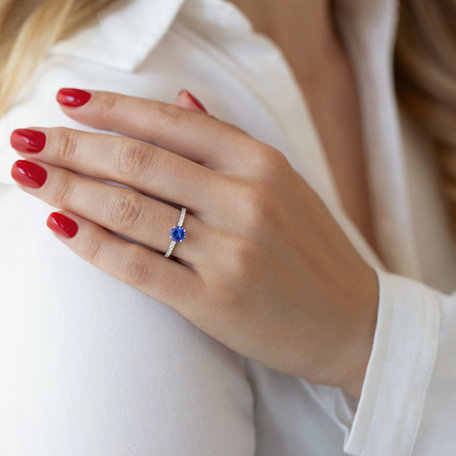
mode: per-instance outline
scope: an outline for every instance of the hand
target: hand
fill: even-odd
[[[28,162],[17,161],[11,171],[23,190],[63,210],[48,219],[48,225],[57,231],[56,236],[77,254],[97,267],[152,297],[172,307],[200,329],[238,353],[256,360],[272,369],[314,382],[340,387],[355,397],[359,397],[372,345],[376,322],[378,294],[376,273],[357,253],[318,195],[292,167],[281,152],[252,138],[244,131],[204,113],[193,105],[189,98],[181,100],[182,107],[153,100],[135,98],[113,93],[92,91],[76,106],[61,106],[65,114],[78,121],[99,129],[115,131],[127,136],[89,133],[65,128],[33,128],[32,137],[24,129],[12,133],[11,144]],[[169,232],[179,219],[181,205],[188,209],[184,224],[188,237],[173,250],[174,260],[163,255],[170,243]],[[95,180],[91,177],[117,182],[131,187],[117,186]],[[58,100],[66,101],[61,92]],[[137,242],[121,238],[117,233]]]

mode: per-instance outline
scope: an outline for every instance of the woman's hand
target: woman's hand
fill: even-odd
[[[206,114],[192,104],[190,98],[182,99],[179,106],[112,93],[94,91],[89,95],[73,91],[72,98],[59,93],[63,111],[71,118],[96,128],[118,132],[126,136],[89,133],[65,128],[33,128],[32,136],[28,130],[16,130],[11,137],[12,146],[25,158],[13,164],[12,174],[23,190],[63,210],[58,214],[52,213],[47,224],[58,232],[57,237],[77,254],[99,268],[175,309],[203,331],[235,351],[278,371],[305,378],[309,381],[340,387],[355,397],[359,397],[372,345],[376,322],[378,294],[376,273],[357,253],[320,198],[291,166],[281,152],[252,138],[242,130]],[[169,232],[179,219],[181,205],[188,209],[184,224],[187,238],[175,246],[173,255],[178,261],[163,256],[170,244]],[[132,188],[111,185],[85,176],[90,176],[124,184]],[[112,231],[137,242],[114,235]]]

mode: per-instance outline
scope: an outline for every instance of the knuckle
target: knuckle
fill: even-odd
[[[233,244],[230,257],[231,263],[235,268],[238,272],[242,273],[247,267],[249,260],[249,256],[251,243],[249,239],[244,238],[240,238]]]
[[[98,103],[99,115],[104,119],[108,119],[112,118],[117,108],[119,97],[116,93],[106,92],[99,94],[99,105]]]
[[[250,139],[253,139],[248,133],[237,125],[226,121],[222,121],[216,117],[211,115],[208,116],[211,117],[226,128],[226,127],[230,128],[235,131],[233,132],[240,133]]]
[[[249,158],[251,160],[253,160],[253,165],[260,155],[261,156],[263,144],[259,142],[253,138],[249,136],[240,138],[240,143],[238,146],[242,154]]]
[[[142,251],[141,251],[134,245],[126,256],[121,267],[121,272],[122,276],[127,283],[137,286],[151,285],[153,280],[152,268],[150,266]]]
[[[278,150],[273,147],[269,146],[268,145],[265,149],[265,156],[267,160],[267,164],[268,163],[272,165],[274,169],[280,169],[281,167],[288,166],[289,164],[288,160],[284,154]]]
[[[260,248],[256,241],[246,236],[242,236],[233,241],[230,246],[230,253],[224,256],[227,258],[227,264],[230,271],[230,275],[239,278],[240,281],[248,280],[261,264],[259,258],[261,253]]]
[[[73,163],[77,148],[77,133],[68,128],[59,127],[54,129],[52,137],[52,144],[54,144],[56,154],[59,160],[66,163]]]
[[[161,129],[165,131],[172,131],[181,121],[187,117],[188,113],[185,109],[181,108],[178,106],[170,104],[161,104],[157,106],[158,112],[158,117],[161,123]]]
[[[122,177],[132,177],[137,178],[141,176],[147,168],[148,171],[151,166],[151,162],[152,154],[147,150],[145,145],[138,142],[135,142],[126,146],[125,145],[116,152],[117,158],[117,168]]]
[[[97,266],[102,263],[101,259],[102,245],[102,238],[99,236],[94,236],[92,237],[85,237],[81,244],[80,249],[83,258],[84,258],[91,263]]]
[[[260,183],[251,183],[244,191],[244,195],[241,201],[241,203],[243,210],[243,219],[247,225],[248,230],[255,229],[268,222],[269,219],[275,215],[273,214],[274,208],[275,196],[272,190],[266,184]]]
[[[259,178],[268,181],[275,181],[281,174],[288,165],[288,161],[284,154],[271,146],[261,144],[254,155],[255,161],[255,166]]]
[[[107,207],[107,217],[112,226],[116,227],[120,227],[127,230],[132,229],[139,223],[143,213],[143,209],[144,209],[142,200],[139,195],[129,194],[127,193],[111,200]]]
[[[74,178],[68,175],[59,186],[57,192],[56,198],[58,206],[62,208],[67,208],[67,209],[71,208],[71,205],[74,198],[76,187],[76,182]]]

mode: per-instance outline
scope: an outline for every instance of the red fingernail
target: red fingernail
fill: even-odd
[[[13,148],[21,152],[27,152],[36,153],[42,151],[45,146],[46,142],[46,136],[43,132],[27,129],[15,129],[11,134],[10,139],[10,143]]]
[[[13,165],[11,171],[11,175],[15,180],[23,185],[33,188],[38,188],[42,186],[45,182],[47,178],[47,173],[45,169],[32,162],[24,160],[17,160]]]
[[[71,238],[75,236],[78,231],[78,227],[77,223],[73,220],[62,214],[57,212],[52,212],[49,216],[47,220],[47,226],[51,229],[58,234],[63,236],[67,238]]]
[[[71,88],[63,88],[58,91],[56,98],[57,102],[65,106],[74,107],[79,107],[87,103],[90,99],[92,95],[88,92],[82,90]]]
[[[188,91],[184,89],[180,90],[182,91],[179,91],[178,95],[181,95],[182,93],[186,93],[197,107],[199,108],[207,114],[208,112],[207,110],[201,102]]]

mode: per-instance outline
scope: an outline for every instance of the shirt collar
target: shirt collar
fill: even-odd
[[[125,71],[132,71],[139,67],[146,57],[167,31],[185,0],[132,0],[121,3],[114,8],[103,13],[98,16],[95,23],[81,30],[67,39],[61,41],[52,48],[49,54],[72,56],[93,61]]]
[[[349,53],[361,60],[374,61],[372,60],[381,61],[384,65],[390,60],[394,47],[394,43],[397,27],[399,0],[384,0],[380,1],[368,0],[337,0],[335,4],[337,21],[341,33]]]
[[[125,71],[133,71],[139,67],[146,57],[169,29],[180,9],[186,0],[128,0],[98,16],[95,23],[81,30],[69,38],[61,41],[54,46],[50,53],[57,55],[67,55],[93,61]],[[387,56],[391,49],[394,36],[397,0],[384,0],[380,2],[372,0],[336,0],[336,9],[338,20],[350,51],[367,55]],[[228,4],[227,0],[194,0],[195,6],[211,8],[219,8]],[[246,20],[243,14],[238,14],[236,18],[240,21]],[[237,25],[233,21],[227,24],[230,28]],[[210,20],[213,15],[207,15],[206,19]]]

